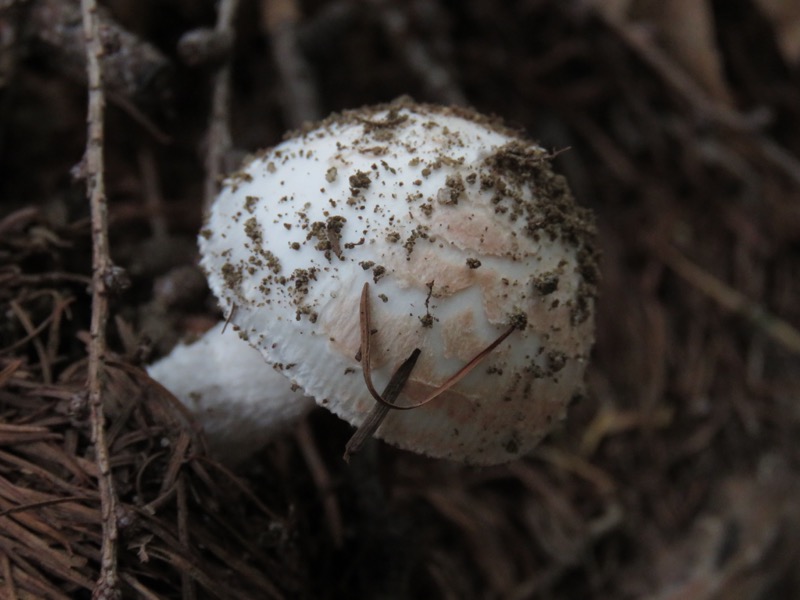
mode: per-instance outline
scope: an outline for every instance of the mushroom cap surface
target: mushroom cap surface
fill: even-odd
[[[576,206],[564,179],[551,171],[548,153],[498,122],[468,110],[402,101],[345,112],[294,134],[279,145],[258,155],[225,181],[200,238],[203,265],[212,288],[242,338],[260,351],[266,360],[320,404],[357,427],[376,403],[365,386],[357,355],[360,347],[359,300],[364,283],[370,283],[372,376],[379,391],[416,347],[422,352],[397,405],[417,403],[515,323],[520,326],[463,379],[432,402],[410,411],[392,410],[375,435],[396,446],[433,456],[474,464],[493,464],[510,460],[530,450],[564,415],[569,401],[581,387],[593,336],[593,314],[597,273],[593,221],[589,212]]]

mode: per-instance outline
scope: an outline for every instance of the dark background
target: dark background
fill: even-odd
[[[501,117],[558,153],[554,167],[567,175],[578,201],[597,213],[603,277],[597,314],[597,342],[585,392],[564,424],[531,456],[507,466],[478,470],[427,460],[376,443],[350,468],[339,459],[351,429],[323,411],[313,413],[307,426],[273,443],[237,473],[267,509],[189,454],[178,458],[142,441],[164,421],[157,410],[117,423],[133,437],[118,458],[121,501],[135,514],[147,499],[166,493],[153,518],[140,515],[119,543],[125,596],[189,597],[484,598],[787,598],[800,596],[800,485],[800,66],[800,14],[776,16],[755,0],[592,3],[578,0],[246,1],[237,9],[231,58],[230,146],[221,145],[223,164],[233,166],[247,153],[275,143],[306,119],[407,94],[423,102],[462,103]],[[0,584],[22,597],[82,597],[97,573],[100,520],[92,476],[64,466],[92,456],[85,417],[63,406],[80,395],[90,311],[91,239],[80,163],[85,143],[86,98],[81,45],[68,35],[81,27],[47,2],[27,1],[0,8],[0,419],[10,433],[0,440],[0,510],[42,500],[38,493],[89,497],[0,517]],[[208,129],[216,64],[189,66],[176,47],[186,32],[216,23],[212,2],[115,0],[105,3],[111,32],[106,51],[119,61],[106,69],[109,89],[105,150],[112,258],[131,280],[111,298],[110,346],[127,368],[165,353],[178,339],[206,328],[219,317],[195,265],[209,144],[221,143]],[[154,402],[147,383],[132,376],[120,396]],[[48,540],[51,556],[36,549],[35,539]],[[41,427],[33,447],[23,429]],[[164,476],[179,487],[163,490]]]

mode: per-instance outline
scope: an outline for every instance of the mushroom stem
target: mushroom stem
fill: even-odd
[[[205,431],[212,454],[229,464],[235,464],[265,445],[272,437],[287,429],[314,406],[314,401],[297,390],[290,380],[266,363],[261,353],[240,339],[234,328],[220,322],[192,344],[180,344],[167,356],[148,367],[148,373],[178,398],[193,415]]]

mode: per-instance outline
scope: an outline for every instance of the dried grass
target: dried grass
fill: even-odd
[[[268,533],[287,529],[286,520],[262,504],[227,470],[205,457],[201,442],[179,403],[141,370],[121,363],[110,363],[103,392],[107,402],[108,437],[114,478],[119,494],[120,563],[126,597],[133,592],[152,597],[194,597],[197,590],[204,597],[227,598],[256,597],[283,598],[299,584],[286,565],[286,549],[279,538],[270,541]],[[102,518],[84,393],[85,365],[73,364],[55,385],[37,385],[32,374],[18,361],[3,361],[0,394],[3,413],[0,441],[0,544],[5,573],[3,590],[8,598],[73,598],[93,588],[98,568]],[[241,534],[259,528],[265,537],[260,540]]]

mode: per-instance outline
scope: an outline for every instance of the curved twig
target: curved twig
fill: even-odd
[[[374,386],[371,376],[371,362],[370,358],[371,354],[370,308],[369,299],[369,283],[365,281],[362,291],[360,301],[360,346],[359,355],[362,367],[362,371],[365,383],[368,390],[374,399],[380,404],[384,405],[388,404],[382,397]]]

